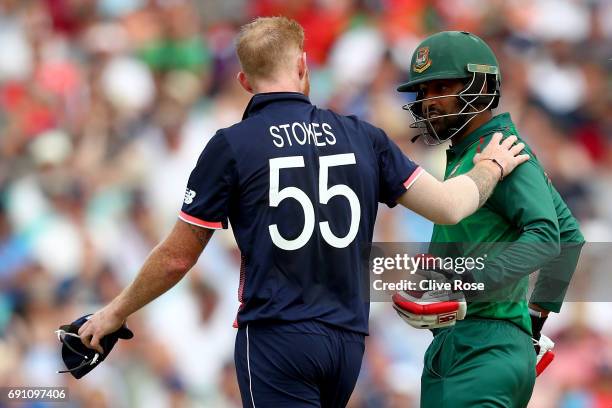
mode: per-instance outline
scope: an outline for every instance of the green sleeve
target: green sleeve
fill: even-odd
[[[561,254],[541,268],[531,297],[529,302],[539,306],[544,309],[552,312],[559,313],[568,287],[577,265],[582,247],[584,242],[578,243],[561,243]]]
[[[551,186],[551,191],[556,208],[561,232],[561,250],[560,255],[540,269],[530,300],[529,302],[537,305],[546,310],[557,313],[559,312],[570,282],[576,269],[581,251],[585,241],[583,236],[580,231],[578,223],[555,188]]]
[[[520,235],[517,240],[511,243],[499,243],[504,246],[503,250],[498,256],[486,261],[484,269],[474,271],[474,280],[485,284],[485,291],[498,289],[532,273],[558,256],[560,251],[560,234],[557,216],[547,179],[537,162],[533,158],[524,164],[519,166],[503,181],[499,183],[494,192],[486,204],[503,216],[518,230]]]

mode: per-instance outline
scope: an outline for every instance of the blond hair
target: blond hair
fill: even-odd
[[[294,57],[298,56],[303,51],[304,39],[304,30],[295,20],[280,16],[278,17],[260,17],[242,27],[236,41],[236,50],[243,72],[252,79],[271,79],[278,73],[279,69],[289,67]]]

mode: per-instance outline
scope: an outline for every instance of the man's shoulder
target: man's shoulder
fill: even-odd
[[[529,162],[536,167],[541,168],[542,167],[537,158],[534,151],[527,140],[524,139],[512,119],[509,113],[504,113],[494,116],[491,120],[491,122],[486,131],[465,150],[463,156],[468,155],[473,156],[481,151],[488,144],[495,133],[502,133],[502,140],[514,135],[518,138],[517,143],[522,142],[525,146],[523,153],[529,154],[530,158]]]
[[[252,146],[252,144],[256,138],[255,135],[262,132],[267,128],[265,122],[255,116],[244,119],[229,126],[217,130],[213,138],[219,139],[218,143],[222,144],[232,149],[239,149],[240,151],[241,146],[247,147]]]
[[[231,125],[217,130],[217,134],[224,135],[222,136],[226,138],[242,134],[246,131],[251,130],[255,127],[262,126],[264,122],[256,116],[252,116],[244,119]]]
[[[380,129],[368,122],[360,118],[354,114],[342,114],[335,111],[331,109],[325,108],[317,108],[316,108],[322,116],[326,116],[334,119],[346,126],[360,128],[365,129],[363,130],[374,132]]]

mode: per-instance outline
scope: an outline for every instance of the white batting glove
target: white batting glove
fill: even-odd
[[[548,366],[553,360],[555,355],[551,350],[554,348],[555,344],[551,339],[546,336],[542,334],[539,340],[533,339],[532,338],[535,349],[537,353],[536,370],[536,377],[540,375]]]
[[[467,305],[462,292],[440,291],[404,291],[394,294],[392,298],[394,305],[393,305],[399,316],[410,325],[418,329],[429,329],[447,327],[454,325],[456,321],[464,319],[467,311]]]

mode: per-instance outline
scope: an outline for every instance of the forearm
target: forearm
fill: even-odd
[[[146,260],[134,281],[125,289],[108,305],[109,311],[125,320],[130,315],[167,291],[179,282],[193,266],[211,238],[214,230],[198,227],[178,220],[168,237],[153,250]]]
[[[177,262],[169,251],[160,243],[151,253],[143,265],[134,281],[127,287],[110,303],[108,307],[110,311],[124,319],[161,295],[178,283],[182,279],[192,266],[184,263]]]
[[[450,218],[451,223],[456,223],[460,221],[473,213],[485,203],[490,196],[500,178],[500,172],[496,165],[489,161],[483,161],[475,165],[473,169],[467,173],[447,180],[443,183],[447,214]]]
[[[441,182],[427,172],[423,173],[407,192],[398,199],[399,203],[428,219],[438,224],[455,224],[476,211],[486,200],[490,195],[500,177],[500,172],[496,165],[488,161],[481,161],[467,174],[458,176],[445,181]]]
[[[503,246],[501,253],[497,256],[493,258],[490,257],[485,264],[485,268],[481,270],[474,270],[473,275],[474,281],[485,285],[485,291],[494,290],[502,288],[540,269],[559,256],[560,249],[559,243],[548,239],[548,235],[539,230],[525,231],[516,241],[507,243],[496,243],[495,246]]]
[[[484,160],[477,163],[472,170],[465,174],[465,177],[470,178],[477,188],[478,196],[477,208],[480,208],[488,199],[491,195],[495,187],[500,180],[501,174],[499,167],[491,161],[487,160]]]
[[[560,310],[572,277],[576,269],[582,247],[584,243],[562,243],[560,255],[540,269],[530,301],[535,310],[544,310],[558,313]]]
[[[141,308],[171,288],[182,279],[195,263],[212,235],[213,230],[194,226],[179,219],[166,239],[153,250],[144,263],[135,280],[107,306],[93,314],[87,322],[80,328],[78,333],[83,343],[87,347],[95,349],[101,353],[105,352],[100,342],[107,334],[115,332],[126,320],[128,316]]]

